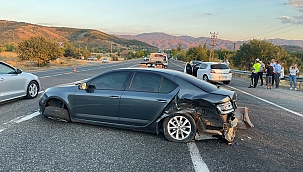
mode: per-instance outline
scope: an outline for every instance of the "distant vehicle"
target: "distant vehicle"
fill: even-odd
[[[103,58],[102,61],[102,63],[109,63],[109,59],[107,58]]]
[[[197,71],[197,78],[207,81],[220,81],[224,83],[225,84],[229,84],[232,78],[232,74],[230,69],[226,63],[208,62],[202,62],[199,67]]]
[[[148,61],[144,62],[141,62],[140,65],[142,68],[150,67],[153,68],[167,68],[168,66],[168,58],[166,53],[151,53]]]
[[[22,72],[22,70],[18,69],[17,69],[2,61],[0,61],[0,102],[8,101],[9,100],[22,97],[31,98],[36,98],[39,92],[40,88],[40,82],[37,76],[30,73]]]
[[[86,60],[90,61],[94,61],[96,58],[92,56],[93,57],[90,57]]]
[[[192,60],[194,61],[190,61],[190,62],[185,64],[184,71],[184,73],[186,73],[197,77],[197,70],[199,69],[200,65],[202,62],[203,61]]]
[[[177,142],[189,142],[193,140],[214,139],[218,137],[222,137],[229,143],[233,141],[236,135],[237,129],[246,129],[253,126],[248,117],[248,109],[244,107],[239,109],[236,104],[237,97],[235,92],[226,89],[222,89],[194,77],[175,70],[148,68],[124,68],[105,72],[76,85],[60,86],[49,88],[44,92],[39,101],[40,112],[45,116],[51,119],[69,122],[78,122],[102,125],[135,130],[157,133],[162,133],[167,140]]]
[[[149,61],[149,58],[148,57],[144,57],[143,61],[144,60],[145,61]]]

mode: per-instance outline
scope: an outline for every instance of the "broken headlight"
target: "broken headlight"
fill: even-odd
[[[234,108],[231,102],[232,101],[230,101],[220,104],[217,105],[217,108],[221,115],[222,114],[226,114],[230,113],[234,111]]]

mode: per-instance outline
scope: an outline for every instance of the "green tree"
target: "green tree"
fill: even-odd
[[[254,39],[249,42],[242,45],[241,46],[234,57],[232,57],[232,62],[233,66],[239,69],[244,70],[250,70],[256,58],[262,59],[261,60],[265,63],[271,61],[271,59],[279,60],[279,61],[284,63],[289,59],[289,55],[282,47],[278,46],[276,46],[272,43],[265,40],[260,40]]]
[[[141,58],[146,54],[142,51],[144,50],[139,50],[134,54],[135,58]]]
[[[203,48],[200,44],[199,46],[189,48],[187,52],[186,51],[187,61],[194,60],[207,61],[208,59],[207,53],[205,48],[204,50]]]
[[[59,47],[58,43],[50,41],[43,37],[31,37],[30,39],[26,40],[23,41],[18,44],[17,51],[19,57],[23,60],[27,60],[35,62],[39,66],[46,65],[51,60],[53,60],[61,56],[62,56],[63,52],[62,51]]]

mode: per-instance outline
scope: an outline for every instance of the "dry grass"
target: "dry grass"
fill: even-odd
[[[72,58],[59,58],[50,62],[47,66],[40,67],[36,65],[33,62],[23,61],[19,59],[16,53],[8,52],[4,52],[0,53],[0,60],[5,62],[15,67],[23,70],[24,71],[39,70],[51,68],[56,68],[72,66],[86,65],[88,62],[85,60],[80,60]]]

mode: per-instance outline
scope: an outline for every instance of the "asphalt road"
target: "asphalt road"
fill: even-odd
[[[38,113],[38,98],[32,100],[24,99],[11,101],[0,105],[0,171],[179,171],[281,171],[303,171],[303,136],[302,132],[303,122],[303,92],[280,89],[267,90],[264,86],[252,89],[248,88],[248,82],[240,78],[234,77],[228,86],[218,83],[223,88],[235,90],[238,95],[238,105],[248,107],[250,118],[255,127],[247,130],[239,130],[233,145],[227,145],[223,139],[202,141],[184,144],[170,142],[164,139],[163,135],[158,135],[147,133],[86,124],[57,122],[43,117]],[[75,74],[72,67],[32,72],[39,76],[42,86],[42,90],[53,86],[81,81],[108,70],[127,67],[139,67],[139,60],[125,62],[102,64],[92,62],[90,66],[79,66]],[[184,63],[173,61],[169,64],[169,68],[182,71]],[[201,164],[205,163],[207,168],[199,168]],[[190,150],[191,145],[198,149]]]

